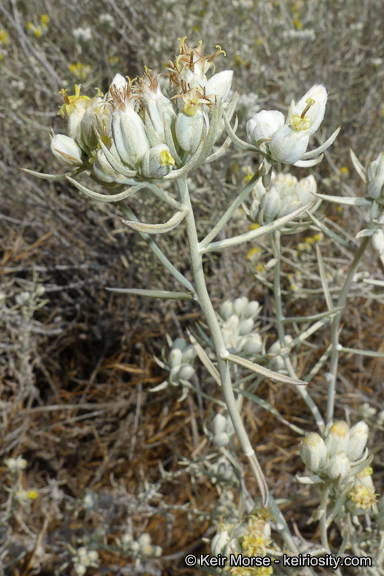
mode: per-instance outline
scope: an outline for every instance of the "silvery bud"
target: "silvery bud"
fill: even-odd
[[[351,470],[351,465],[349,460],[344,451],[341,451],[334,454],[330,460],[326,470],[328,477],[333,480],[339,479],[342,480],[348,476]]]
[[[187,343],[184,338],[178,337],[180,338],[176,338],[174,342],[173,341],[172,349],[179,349],[183,352],[187,346]]]
[[[384,176],[377,176],[371,180],[368,185],[368,193],[367,195],[372,198],[377,199],[381,197],[383,193],[384,189]]]
[[[175,130],[177,142],[182,149],[187,152],[195,152],[201,143],[203,137],[205,121],[204,118],[204,113],[199,107],[194,115],[188,115],[183,112],[179,112],[176,119]]]
[[[309,175],[298,182],[295,190],[301,204],[301,206],[311,202],[316,198],[312,195],[317,192],[317,186],[316,181],[313,175]]]
[[[160,144],[146,151],[142,160],[142,173],[147,178],[161,178],[167,175],[172,169],[175,164],[174,160],[170,153],[168,146],[164,144]]]
[[[91,174],[98,180],[103,183],[117,183],[123,178],[121,174],[114,170],[108,161],[103,151],[104,150],[99,149],[96,154],[95,159],[92,165],[92,169]],[[125,179],[125,184],[133,185],[137,182],[133,179],[129,182]],[[110,151],[112,152],[112,148]]]
[[[219,413],[217,414],[216,414],[212,422],[212,430],[214,435],[220,434],[221,433],[225,431],[227,421],[225,416]]]
[[[326,460],[327,456],[327,452],[325,444],[323,439],[316,433],[310,432],[306,437],[301,444],[300,456],[304,463],[311,471],[316,472],[320,471],[324,467]]]
[[[375,250],[377,250],[380,254],[384,252],[384,231],[381,229],[376,229],[372,236],[372,244]]]
[[[345,453],[348,449],[349,437],[349,428],[346,422],[342,421],[336,421],[331,427],[325,439],[325,442],[329,456],[331,457],[336,453],[341,452]]]
[[[368,182],[372,182],[376,177],[380,177],[378,178],[384,177],[384,152],[381,152],[376,159],[370,163],[367,169],[367,176]]]
[[[148,533],[144,533],[138,538],[138,542],[141,548],[149,545],[151,544],[151,537]]]
[[[225,301],[220,307],[220,316],[225,320],[227,320],[233,313],[233,305],[231,301]]]
[[[217,556],[221,554],[224,556],[229,556],[229,547],[230,537],[228,531],[225,530],[217,533],[214,537],[211,542],[211,552],[213,556]]]
[[[181,380],[190,380],[195,373],[195,369],[190,365],[189,364],[185,364],[180,367],[180,369],[178,373],[178,378]]]
[[[206,85],[206,93],[212,102],[216,99],[211,97],[212,96],[216,97],[225,101],[227,97],[230,90],[233,76],[233,70],[226,70],[213,75],[208,81]]]
[[[270,143],[269,142],[269,147],[272,158],[276,161],[288,164],[292,164],[300,160],[306,151],[309,141],[309,130],[301,130],[297,131],[295,127],[290,124],[286,124],[274,134]]]
[[[245,297],[236,298],[233,304],[234,310],[234,311],[237,316],[239,316],[243,315],[247,306],[249,302],[247,298]]]
[[[369,433],[369,429],[367,425],[364,421],[360,421],[352,427],[349,433],[349,443],[348,448],[346,454],[351,461],[356,460],[361,457],[367,443]]]
[[[254,355],[259,354],[262,350],[262,340],[260,334],[251,334],[246,340],[244,345],[242,347],[242,352],[243,352],[248,355]]]
[[[271,111],[266,111],[264,110],[257,113],[252,119],[247,122],[246,130],[249,141],[255,145],[260,139],[270,139],[277,130],[283,126],[285,122],[284,115],[280,112],[275,110]]]
[[[281,199],[279,194],[273,185],[268,192],[263,198],[261,202],[260,210],[262,217],[264,223],[269,223],[273,221],[276,217],[280,209],[281,205]]]
[[[256,301],[251,301],[250,303],[249,301],[245,309],[245,316],[248,317],[254,318],[259,314],[260,310],[260,304]]]
[[[145,153],[150,147],[146,134],[144,125],[140,117],[134,110],[132,101],[127,103],[124,109],[119,109],[113,113],[112,126],[113,139],[118,153],[120,157],[126,164],[132,168],[136,168],[140,163]]]
[[[69,166],[73,167],[82,165],[82,151],[81,149],[72,138],[68,137],[69,136],[59,134],[53,137],[51,141],[51,149],[54,155],[57,159],[62,165]]]
[[[189,364],[191,363],[195,360],[196,356],[196,352],[193,346],[191,345],[186,347],[183,351],[182,356],[182,362],[185,363]]]
[[[180,366],[182,362],[182,351],[178,348],[172,348],[169,355],[168,360],[172,368],[173,367]]]
[[[242,335],[246,335],[250,334],[254,326],[254,322],[252,318],[248,318],[246,319],[241,321],[239,325],[239,334]]]

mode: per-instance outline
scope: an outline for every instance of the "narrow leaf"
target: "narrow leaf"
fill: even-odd
[[[155,290],[138,289],[132,288],[133,289],[113,288],[105,287],[106,290],[113,292],[124,294],[129,294],[147,297],[152,297],[162,299],[183,299],[194,300],[193,295],[188,293],[182,292],[178,292]]]
[[[109,195],[97,193],[87,188],[69,176],[66,176],[67,180],[72,184],[80,191],[85,195],[96,200],[106,203],[111,203],[120,201],[127,198],[131,196],[135,193],[135,189],[131,187],[125,190],[120,193],[113,195]]]
[[[167,222],[160,224],[148,224],[144,223],[125,220],[120,220],[125,224],[131,228],[137,231],[142,232],[149,234],[161,234],[166,233],[172,230],[177,227],[187,214],[187,210],[176,212]]]
[[[352,162],[357,172],[362,179],[365,184],[367,180],[366,177],[366,170],[360,162],[357,157],[352,150],[351,148],[350,150],[350,154]]]
[[[340,204],[355,206],[371,206],[372,202],[362,197],[346,197],[326,195],[312,192],[312,194],[318,198],[332,202]]]
[[[306,386],[309,384],[307,382],[303,381],[280,374],[243,358],[232,354],[228,354],[227,356],[223,357],[224,360],[228,360],[233,362],[239,365],[252,371],[276,381],[278,381],[289,384]]]
[[[218,371],[204,350],[187,328],[188,336],[195,350],[197,355],[209,373],[220,387],[222,385],[220,376]]]

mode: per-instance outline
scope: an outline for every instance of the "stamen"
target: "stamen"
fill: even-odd
[[[307,105],[301,115],[301,117],[303,120],[305,115],[311,107],[312,106],[315,104],[315,100],[311,98],[308,98],[306,101]]]

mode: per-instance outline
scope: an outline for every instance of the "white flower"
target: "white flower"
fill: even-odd
[[[306,152],[310,136],[314,134],[319,127],[323,119],[327,100],[327,93],[324,85],[314,85],[298,102],[292,101],[285,120],[280,111],[262,111],[255,115],[247,124],[247,134],[251,142],[266,158],[269,163],[280,162],[287,164],[296,164],[302,166],[311,166],[321,161],[322,156],[318,156],[330,146],[337,136],[339,129],[335,131],[327,141],[314,151]]]

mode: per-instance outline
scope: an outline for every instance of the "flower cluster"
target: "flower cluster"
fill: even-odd
[[[115,76],[106,95],[99,93],[92,98],[80,94],[80,86],[76,86],[74,95],[68,97],[67,90],[60,91],[65,101],[59,112],[68,119],[68,135],[53,135],[51,143],[52,152],[62,164],[88,171],[93,179],[107,186],[134,183],[134,179],[162,179],[174,171],[174,177],[183,174],[200,165],[207,159],[214,143],[223,130],[222,106],[227,99],[232,80],[232,71],[228,70],[212,75],[208,80],[207,73],[213,66],[213,59],[224,51],[220,50],[209,56],[205,56],[201,41],[197,48],[190,48],[183,38],[180,42],[179,54],[174,61],[169,62],[170,91],[168,96],[160,89],[159,76],[152,75],[147,67],[142,78],[132,80],[119,74]]]
[[[219,322],[221,326],[226,348],[230,353],[238,353],[247,356],[251,356],[259,354],[262,349],[262,342],[260,334],[256,331],[255,320],[262,309],[257,301],[250,301],[245,297],[237,298],[234,302],[228,301],[224,302],[220,307]]]
[[[130,532],[125,532],[118,540],[118,544],[120,545],[124,552],[130,555],[135,558],[146,557],[150,558],[153,557],[157,557],[161,556],[162,552],[162,547],[152,544],[151,536],[147,533],[143,533],[136,541]]]
[[[230,417],[219,413],[214,418],[212,422],[212,442],[216,447],[220,447],[228,445],[230,441],[231,437],[233,437],[235,433]]]
[[[310,203],[315,199],[313,195],[317,190],[316,179],[311,175],[300,180],[288,173],[286,174],[280,173],[276,175],[273,171],[271,181],[267,188],[264,186],[261,180],[258,180],[251,193],[251,198],[249,203],[245,206],[247,217],[253,222],[263,225],[289,214],[298,209]]]
[[[186,341],[182,338],[177,338],[173,343],[167,359],[163,357],[163,361],[156,358],[155,359],[158,365],[165,370],[169,371],[169,378],[151,390],[155,392],[162,390],[171,385],[176,387],[182,385],[183,387],[183,399],[185,396],[186,392],[185,388],[189,380],[194,376],[195,372],[193,365],[196,355],[195,349],[192,345],[188,345]]]
[[[311,432],[306,437],[301,444],[301,450],[300,454],[303,461],[310,470],[315,473],[322,479],[326,479],[341,483],[349,481],[349,479],[368,467],[367,456],[364,452],[367,444],[369,430],[367,424],[363,421],[358,422],[350,430],[346,422],[342,421],[336,421],[330,428],[324,439],[319,434]]]
[[[99,556],[97,551],[89,551],[86,547],[82,547],[77,550],[75,555],[73,559],[74,567],[77,576],[83,576],[86,572],[89,567],[93,567],[97,568],[99,566],[98,561]]]
[[[274,521],[268,510],[258,508],[250,515],[246,521],[235,525],[223,522],[219,523],[217,527],[217,532],[211,542],[211,553],[216,556],[221,555],[229,558],[230,554],[246,556],[251,558],[256,556],[260,557],[264,557],[275,552],[275,548],[272,545],[270,521]],[[234,576],[266,576],[273,573],[273,567],[240,567],[230,566],[228,561],[222,572]]]
[[[322,158],[321,153],[330,146],[338,134],[338,130],[321,146],[313,151],[307,152],[310,137],[317,131],[324,117],[327,98],[327,93],[324,85],[314,85],[297,103],[293,100],[290,106],[286,117],[279,111],[275,110],[269,111],[263,110],[257,113],[247,124],[247,135],[250,142],[265,158],[265,173],[269,172],[274,162],[280,162],[286,164],[292,164],[300,166],[309,166],[319,162]]]

